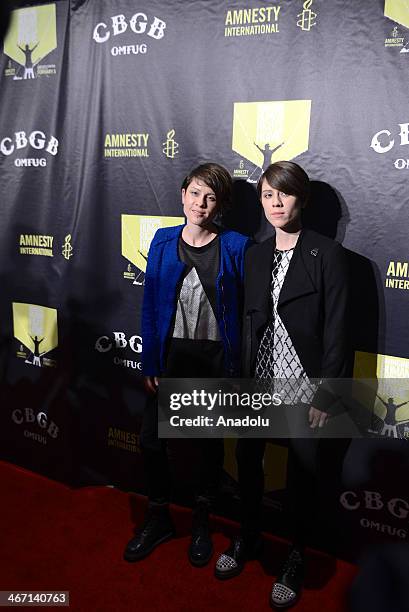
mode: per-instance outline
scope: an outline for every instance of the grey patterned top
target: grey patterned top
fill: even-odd
[[[264,388],[268,388],[280,393],[285,404],[306,403],[311,403],[315,391],[314,387],[310,382],[305,372],[287,331],[277,311],[277,307],[281,290],[293,255],[294,249],[283,251],[275,249],[273,256],[272,277],[270,288],[271,302],[271,308],[270,319],[262,337],[257,356],[255,376],[257,381],[262,384]]]
[[[212,308],[195,268],[193,267],[185,277],[182,284],[178,299],[173,335],[174,338],[179,338],[199,340],[209,340],[220,341],[220,337],[218,325]]]

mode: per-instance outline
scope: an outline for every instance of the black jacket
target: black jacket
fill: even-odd
[[[331,379],[350,376],[349,357],[347,342],[349,278],[346,255],[342,245],[309,229],[303,229],[298,240],[280,293],[277,310],[286,328],[308,378]],[[258,347],[270,315],[270,292],[272,261],[275,244],[275,236],[264,242],[253,246],[247,252],[245,266],[244,328],[243,339],[244,376],[253,377]],[[322,384],[318,389],[312,405],[321,410],[330,411],[335,399],[333,393],[329,391],[330,385]]]

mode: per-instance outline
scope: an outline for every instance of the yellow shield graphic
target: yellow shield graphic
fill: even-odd
[[[56,24],[56,11],[55,4],[48,4],[35,7],[26,8],[15,10],[11,13],[11,19],[9,29],[4,41],[4,53],[9,57],[22,66],[28,67],[28,61],[32,67],[36,65],[42,60],[53,50],[57,47]]]
[[[409,29],[409,5],[408,0],[385,0],[385,4],[384,15],[389,18],[398,23]]]
[[[13,303],[13,317],[14,337],[21,343],[32,353],[37,346],[41,355],[42,356],[56,348],[58,344],[57,311],[58,310],[38,305],[20,303]]]
[[[277,160],[290,160],[308,150],[311,108],[311,100],[293,100],[291,101],[274,101],[243,103],[234,103],[232,149],[237,153],[262,169]]]
[[[146,266],[149,248],[154,235],[159,228],[175,226],[184,224],[184,217],[145,216],[143,215],[124,215],[121,216],[122,228],[122,255],[140,270],[146,273]]]
[[[386,355],[363,352],[355,352],[354,379],[363,379],[363,384],[359,386],[354,386],[354,390],[359,392],[354,396],[364,405],[370,404],[374,406],[374,413],[381,419],[385,420],[385,434],[393,437],[393,430],[398,424],[409,420],[409,359],[402,358]]]

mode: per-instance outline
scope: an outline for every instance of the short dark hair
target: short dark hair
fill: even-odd
[[[232,191],[232,180],[228,171],[222,166],[216,163],[209,162],[200,165],[193,169],[185,178],[182,184],[181,188],[186,190],[194,178],[201,180],[214,191],[218,207],[221,213],[225,212],[231,205]]]
[[[264,171],[259,180],[257,186],[257,191],[259,198],[261,198],[262,184],[264,178],[271,187],[278,190],[297,197],[302,205],[306,206],[310,193],[310,181],[306,172],[296,163],[289,161],[280,161],[272,164]]]

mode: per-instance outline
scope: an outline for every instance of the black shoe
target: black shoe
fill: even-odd
[[[262,547],[262,541],[260,537],[250,543],[246,543],[242,537],[235,537],[231,542],[229,547],[225,552],[221,554],[216,563],[215,570],[215,576],[219,579],[228,579],[236,576],[240,574],[244,568],[245,564],[248,560],[256,558],[260,555]]]
[[[281,608],[286,608],[295,604],[298,600],[301,593],[304,577],[304,554],[296,548],[292,548],[276,580],[273,585],[271,595],[271,603],[274,607]]]
[[[200,503],[193,512],[192,529],[192,534],[191,543],[189,547],[188,554],[189,560],[192,565],[198,567],[203,567],[209,562],[213,554],[213,544],[210,536],[209,521],[209,513],[208,506]]]
[[[169,513],[168,506],[161,507],[159,506],[149,506],[145,516],[144,522],[141,527],[137,530],[136,534],[128,543],[124,552],[124,559],[129,562],[133,562],[142,559],[151,553],[155,547],[171,538],[175,535],[174,527]]]

